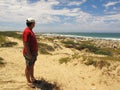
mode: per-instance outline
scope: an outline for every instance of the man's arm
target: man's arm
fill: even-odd
[[[32,55],[30,51],[30,48],[28,42],[22,42],[24,43],[24,47],[25,47],[28,54],[28,56],[31,60],[32,59]]]

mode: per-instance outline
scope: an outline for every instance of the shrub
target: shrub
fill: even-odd
[[[98,54],[111,56],[112,54],[110,51],[104,50],[101,49],[101,50],[96,51],[95,54]]]
[[[101,69],[104,67],[106,67],[110,66],[110,63],[104,60],[94,60],[91,58],[90,58],[84,63],[87,65],[93,65],[93,66],[98,68]]]
[[[72,59],[79,59],[80,58],[79,54],[73,54],[72,57]]]
[[[18,39],[22,39],[22,35],[18,34],[14,31],[6,31],[2,32],[1,30],[0,35],[1,37],[1,35],[4,36],[13,37]]]
[[[7,41],[5,37],[6,36],[0,35],[0,44],[1,44]]]
[[[1,47],[12,47],[18,44],[16,43],[18,42],[3,42],[5,43],[1,44]]]
[[[91,44],[87,44],[83,43],[82,45],[81,43],[79,50],[82,49],[87,49],[91,52],[95,52],[99,49],[97,47]]]
[[[5,63],[2,61],[4,60],[1,56],[0,59],[0,65],[4,65]]]
[[[68,48],[73,48],[78,50],[82,50],[87,49],[88,51],[96,54],[105,55],[111,56],[112,54],[112,52],[106,49],[102,49],[97,47],[90,42],[86,42],[76,43],[74,41],[70,40],[66,41],[62,41],[62,43],[66,45],[64,46]]]
[[[65,63],[65,64],[69,62],[71,59],[68,57],[63,58],[59,59],[59,63],[61,64]]]
[[[67,40],[69,41],[60,41],[65,44],[70,44],[74,45],[75,43],[71,40]]]
[[[50,51],[54,51],[54,48],[51,46],[47,44],[43,43],[39,43],[38,46],[39,44],[39,52],[42,54],[50,54]]]

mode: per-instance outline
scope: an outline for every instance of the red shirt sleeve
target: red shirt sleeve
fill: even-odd
[[[29,32],[25,31],[23,33],[23,41],[25,42],[29,42],[30,34]]]

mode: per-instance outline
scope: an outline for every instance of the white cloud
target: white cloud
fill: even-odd
[[[107,8],[111,6],[113,6],[119,3],[120,3],[120,1],[116,2],[118,1],[114,2],[109,2],[103,5]]]
[[[84,3],[85,1],[86,3],[86,0],[82,0],[80,1],[73,1],[68,3],[68,6],[73,6],[74,5],[78,6]]]

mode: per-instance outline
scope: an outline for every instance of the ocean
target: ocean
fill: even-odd
[[[90,38],[103,39],[117,40],[120,40],[120,33],[86,33],[72,32],[62,32],[58,33],[47,33],[47,35],[55,35],[60,36],[73,37],[77,37]]]

